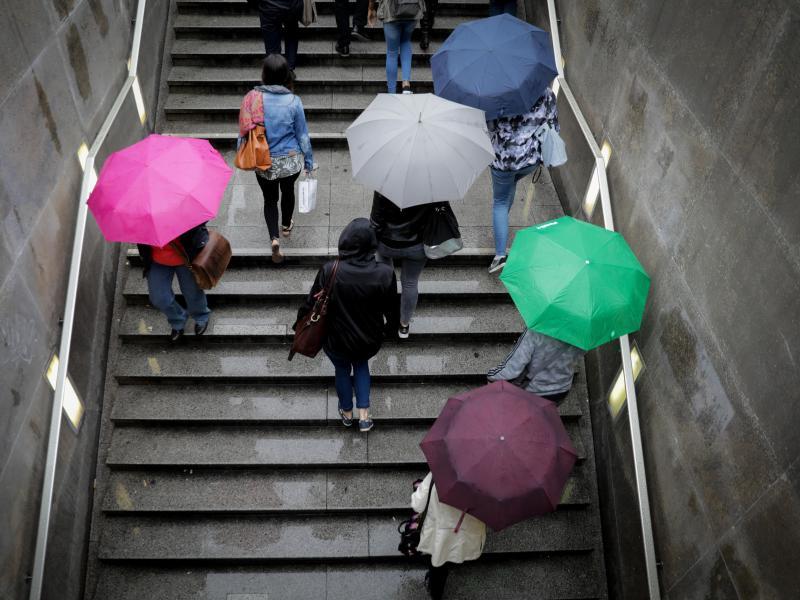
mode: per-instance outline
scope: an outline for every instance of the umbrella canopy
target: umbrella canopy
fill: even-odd
[[[431,59],[435,93],[439,96],[485,111],[487,119],[523,114],[529,111],[558,73],[556,67],[550,34],[511,15],[503,14],[498,16],[472,21],[458,26]]]
[[[522,230],[517,233],[505,266],[500,276],[528,327],[588,351],[593,348],[639,328],[650,285],[650,278],[624,239],[620,234],[567,216]]]
[[[361,183],[382,193],[401,208],[438,201],[462,199],[476,178],[494,158],[483,112],[442,99],[430,94],[379,94],[346,131],[354,178]]]
[[[216,214],[232,171],[220,154],[205,140],[152,134],[143,140],[109,156],[100,173],[97,184],[89,198],[88,205],[107,241],[129,242],[163,246],[191,228],[213,218]]]
[[[529,517],[553,511],[557,507],[567,480],[577,458],[577,453],[562,423],[555,404],[506,382],[500,381],[451,397],[420,445],[430,467],[440,500],[483,521],[495,530],[500,530]]]

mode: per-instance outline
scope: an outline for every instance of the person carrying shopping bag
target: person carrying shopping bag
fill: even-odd
[[[378,241],[376,259],[394,269],[394,260],[401,260],[401,303],[398,336],[402,339],[408,338],[411,320],[418,301],[418,282],[427,260],[423,245],[423,235],[430,213],[430,205],[419,205],[402,209],[378,192],[374,192],[370,221],[375,230]]]
[[[509,233],[509,215],[514,199],[517,182],[534,171],[542,162],[542,143],[537,135],[543,123],[559,132],[556,97],[549,86],[528,112],[520,115],[498,118],[486,122],[495,154],[495,159],[490,168],[492,180],[493,200],[493,226],[495,245],[495,255],[489,267],[490,274],[499,271],[505,266]]]
[[[370,0],[368,19],[370,26],[374,26],[379,18],[383,23],[384,33],[387,47],[386,56],[386,72],[388,93],[392,94],[396,93],[398,57],[401,63],[402,83],[402,93],[412,93],[410,81],[411,76],[412,56],[411,36],[417,24],[422,18],[424,11],[424,0]]]
[[[308,173],[314,169],[313,155],[303,105],[299,97],[293,94],[292,78],[287,61],[279,54],[270,54],[264,59],[261,77],[262,83],[244,97],[239,113],[239,145],[244,144],[250,129],[259,124],[264,125],[271,159],[271,166],[265,171],[256,170],[256,180],[263,193],[265,219],[271,240],[272,262],[277,263],[283,262],[283,255],[280,250],[280,236],[289,237],[293,228],[293,215],[295,207],[295,183],[302,170]],[[278,227],[278,203],[280,199],[281,230]]]
[[[425,577],[426,588],[433,600],[442,600],[448,573],[447,563],[457,564],[476,559],[481,555],[486,540],[486,525],[482,521],[451,506],[440,502],[432,474],[430,471],[411,497],[411,508],[418,513],[425,513],[417,550],[430,556],[428,572]]]
[[[374,258],[377,243],[374,231],[366,218],[357,218],[350,222],[341,233],[338,244],[338,259],[327,263],[319,270],[307,298],[298,311],[297,324],[314,308],[318,295],[329,286],[330,292],[326,317],[326,333],[322,348],[335,368],[335,386],[339,402],[338,411],[344,426],[349,427],[353,424],[353,395],[359,412],[359,431],[366,432],[373,428],[373,422],[369,415],[370,397],[370,376],[368,360],[377,354],[386,335],[392,335],[398,326],[399,301],[394,270]]]

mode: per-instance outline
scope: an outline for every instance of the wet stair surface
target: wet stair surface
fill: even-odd
[[[296,216],[294,235],[283,244],[288,259],[279,268],[270,264],[259,189],[251,173],[235,173],[214,226],[231,240],[235,257],[222,283],[208,294],[213,318],[204,338],[191,336],[191,320],[182,344],[167,343],[168,325],[161,314],[149,306],[138,254],[130,249],[119,270],[101,438],[86,592],[86,600],[407,600],[426,597],[423,564],[406,560],[397,551],[397,524],[408,516],[412,481],[428,471],[418,444],[450,395],[484,384],[486,371],[503,359],[524,325],[499,280],[485,271],[492,253],[489,177],[484,172],[463,202],[455,204],[466,247],[459,255],[429,263],[420,280],[420,300],[409,340],[387,342],[371,364],[373,376],[372,408],[376,426],[368,435],[340,426],[331,366],[325,358],[286,360],[296,311],[318,268],[332,253],[342,227],[353,217],[368,215],[372,192],[352,182],[343,130],[384,86],[382,31],[372,28],[373,43],[353,42],[349,59],[335,55],[332,1],[318,1],[320,23],[301,30],[297,91],[306,105],[318,169],[319,205],[314,213]],[[480,560],[452,569],[446,599],[607,598],[591,432],[583,370],[559,411],[580,456],[556,512],[489,535]],[[263,51],[257,17],[248,13],[244,0],[174,0],[172,66],[164,72],[169,94],[162,101],[161,132],[211,138],[231,164],[239,96],[255,82]],[[428,57],[457,23],[486,14],[484,2],[444,2],[428,54],[415,47],[414,86],[419,92],[431,88]],[[530,203],[521,184],[512,214],[513,229],[560,215],[561,208],[545,172]]]

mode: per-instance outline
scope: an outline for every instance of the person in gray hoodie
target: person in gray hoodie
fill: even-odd
[[[530,392],[552,401],[560,401],[566,397],[571,387],[577,363],[585,354],[584,350],[531,329],[526,329],[518,339],[510,353],[501,364],[488,372],[487,379],[492,382],[502,380],[509,381]]]

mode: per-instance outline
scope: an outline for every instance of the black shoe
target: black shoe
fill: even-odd
[[[208,322],[201,324],[195,324],[195,329],[194,327],[195,335],[199,336],[204,334],[206,331],[208,327]]]
[[[335,47],[336,51],[340,56],[345,57],[349,57],[350,54],[349,45],[341,45],[337,43]]]
[[[184,333],[184,329],[177,330],[172,328],[170,336],[170,340],[172,343],[176,343],[180,340]]]
[[[489,273],[494,273],[501,270],[505,266],[507,258],[506,256],[495,256],[492,261],[488,270]]]
[[[409,337],[409,333],[410,325],[406,325],[400,324],[398,331],[398,337],[401,339],[406,339]]]
[[[422,50],[428,50],[430,42],[429,37],[429,32],[425,30],[422,30],[421,37],[419,45]]]
[[[367,42],[371,41],[371,38],[367,32],[365,27],[361,26],[355,26],[352,31],[351,36],[355,39],[362,42]]]

